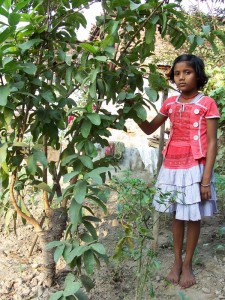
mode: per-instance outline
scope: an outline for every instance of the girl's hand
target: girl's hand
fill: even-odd
[[[208,200],[211,198],[211,191],[210,186],[205,187],[200,185],[201,200],[203,201]]]

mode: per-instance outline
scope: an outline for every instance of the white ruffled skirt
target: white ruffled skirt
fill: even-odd
[[[162,212],[176,212],[176,219],[188,221],[195,221],[200,220],[204,217],[208,216],[212,216],[217,210],[216,199],[216,194],[214,182],[214,175],[212,175],[211,182],[211,199],[203,201],[201,201],[200,190],[200,184],[204,168],[204,165],[200,164],[187,169],[169,169],[162,166],[157,179],[156,186],[157,191],[154,197],[153,201],[153,205],[157,211]]]

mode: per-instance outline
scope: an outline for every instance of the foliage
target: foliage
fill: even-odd
[[[206,93],[211,97],[217,102],[220,113],[220,118],[218,122],[218,126],[219,130],[218,131],[219,135],[218,152],[216,164],[216,171],[221,174],[219,175],[224,175],[224,172],[223,161],[225,157],[225,150],[224,146],[225,134],[225,111],[224,107],[225,103],[225,89],[224,85],[225,77],[225,68],[223,67],[214,67],[208,69],[209,76],[210,78],[206,88]]]
[[[121,177],[117,177],[113,176],[110,187],[118,193],[117,217],[122,225],[124,232],[124,236],[119,241],[116,246],[114,255],[113,257],[115,261],[119,262],[125,258],[129,258],[135,261],[137,265],[135,272],[137,281],[136,288],[135,299],[142,299],[145,291],[144,288],[149,285],[148,295],[154,298],[154,290],[151,282],[149,282],[149,278],[153,273],[160,266],[155,254],[151,249],[150,244],[150,240],[152,240],[152,215],[153,213],[152,200],[155,193],[155,189],[149,186],[142,180],[137,178],[133,178],[130,172],[126,171]]]
[[[37,232],[43,231],[43,222],[50,219],[53,212],[60,207],[69,215],[69,223],[63,240],[51,245],[55,251],[55,262],[62,255],[66,261],[78,270],[78,280],[86,288],[83,277],[92,273],[94,266],[105,253],[103,246],[98,243],[95,224],[98,220],[89,204],[94,202],[106,212],[106,197],[101,187],[105,180],[110,165],[114,165],[115,161],[111,157],[99,158],[97,148],[108,145],[109,129],[126,130],[125,122],[128,117],[140,122],[146,119],[146,110],[157,98],[158,91],[168,88],[166,81],[155,65],[149,62],[149,57],[154,56],[155,44],[155,36],[157,28],[161,29],[160,34],[162,38],[168,37],[174,48],[179,49],[185,41],[189,41],[192,28],[187,25],[185,16],[179,9],[179,5],[158,0],[144,2],[127,0],[102,1],[105,14],[97,18],[100,36],[83,43],[77,41],[76,30],[81,26],[86,27],[86,19],[80,10],[93,2],[88,0],[57,0],[53,1],[35,0],[0,0],[1,7],[0,12],[0,83],[0,117],[1,133],[0,156],[0,172],[3,190],[2,211],[8,224],[10,219],[21,217],[23,221],[32,224]],[[42,191],[43,219],[28,210],[29,197],[25,197],[27,190]],[[49,158],[50,149],[58,151],[59,157],[55,160]],[[117,109],[117,114],[111,114],[110,108],[106,106],[110,101]],[[210,34],[208,29],[202,37],[211,43],[218,33],[214,33],[212,41],[207,38]],[[74,116],[73,122],[68,127],[68,116]],[[143,88],[144,77],[148,79],[148,87]],[[86,274],[82,274],[81,263],[84,262]],[[7,214],[7,209],[13,208],[16,213]],[[135,104],[131,107],[128,102],[131,98]],[[77,288],[77,282],[73,280],[71,284]],[[86,286],[88,291],[92,283]],[[195,32],[196,40],[199,33]]]
[[[169,43],[166,36],[162,41],[159,36],[158,46],[160,50],[156,53],[155,60],[161,62],[162,58],[169,64],[174,60],[177,55],[180,55],[181,52],[184,53],[192,52],[198,56],[200,56],[205,62],[206,66],[209,66],[213,68],[216,66],[223,66],[225,57],[224,56],[224,51],[223,51],[225,43],[224,34],[224,22],[223,17],[225,8],[224,1],[222,5],[222,1],[206,1],[197,0],[190,3],[188,7],[186,1],[180,1],[181,3],[182,10],[185,16],[187,25],[189,28],[193,28],[192,32],[189,36],[187,41],[177,50]],[[208,8],[208,12],[201,9],[203,5]],[[159,47],[163,43],[167,47]],[[183,8],[183,4],[187,7]]]
[[[220,174],[216,173],[215,176],[215,184],[218,200],[219,206],[222,212],[223,210],[224,212],[225,206],[224,200],[225,192],[225,176],[222,174]]]

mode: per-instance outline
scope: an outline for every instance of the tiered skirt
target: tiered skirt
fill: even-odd
[[[211,187],[211,198],[208,200],[201,200],[200,189],[200,184],[202,177],[204,169],[204,164],[199,164],[186,169],[171,169],[167,168],[163,165],[160,170],[157,180],[156,185],[157,192],[156,193],[153,200],[153,205],[157,211],[162,212],[175,212],[176,219],[190,221],[195,221],[200,220],[204,217],[208,216],[212,216],[217,210],[215,185],[214,180],[214,175],[212,174],[210,189]]]

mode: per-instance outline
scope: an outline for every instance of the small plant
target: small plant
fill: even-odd
[[[225,227],[220,227],[218,230],[218,235],[220,242],[221,243],[217,245],[215,250],[217,254],[218,253],[224,254],[225,252],[225,245],[224,241],[225,233]]]
[[[217,173],[215,175],[215,183],[216,189],[218,200],[219,205],[220,209],[224,212],[225,208],[225,204],[224,200],[225,194],[225,175],[221,175]]]
[[[201,259],[199,255],[199,249],[197,246],[194,252],[193,259],[193,264],[196,265],[202,265]]]
[[[149,287],[147,292],[150,297],[154,297],[154,291],[153,284],[149,282],[149,278],[156,269],[159,269],[160,265],[156,257],[156,254],[150,248],[150,240],[152,240],[152,215],[153,209],[152,204],[152,200],[155,193],[155,189],[146,184],[144,181],[138,178],[133,178],[128,170],[125,172],[123,177],[113,177],[111,183],[110,187],[118,192],[118,196],[117,217],[122,225],[125,234],[117,244],[113,258],[118,261],[120,261],[125,258],[133,259],[137,263],[136,268],[136,284],[135,299],[142,300],[147,285]]]
[[[179,298],[182,300],[192,300],[190,298],[186,296],[184,292],[180,291],[179,294]]]

